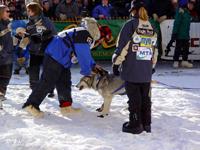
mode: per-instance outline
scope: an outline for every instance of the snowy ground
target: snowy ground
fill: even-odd
[[[152,97],[152,134],[143,133],[139,135],[128,134],[121,132],[122,123],[128,119],[127,105],[126,103],[127,99],[126,96],[116,96],[113,100],[110,115],[104,119],[96,117],[99,114],[94,110],[101,105],[102,99],[95,91],[89,90],[85,90],[80,92],[75,88],[73,88],[73,98],[76,106],[81,107],[82,111],[80,114],[72,115],[68,117],[64,117],[60,114],[58,104],[56,98],[46,98],[41,106],[41,110],[45,111],[45,117],[42,119],[35,119],[29,116],[20,108],[26,100],[30,92],[28,85],[28,77],[22,73],[20,76],[13,75],[12,79],[7,92],[7,99],[4,103],[4,110],[0,112],[0,150],[199,150],[200,148],[200,70],[198,65],[195,69],[186,70],[182,69],[174,70],[168,65],[162,64],[158,65],[157,70],[153,78],[156,82],[153,84]],[[79,67],[72,68],[73,84],[77,83],[80,77],[79,72]],[[102,64],[109,71],[111,64]]]

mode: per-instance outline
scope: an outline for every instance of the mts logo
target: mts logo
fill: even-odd
[[[146,51],[142,51],[138,52],[141,53],[139,54],[145,56],[152,55],[152,54],[151,50],[147,50]]]
[[[200,47],[200,38],[191,38],[190,41],[190,47]]]

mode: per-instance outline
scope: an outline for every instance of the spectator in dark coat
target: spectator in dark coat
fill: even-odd
[[[120,17],[129,16],[129,12],[128,11],[130,8],[129,3],[130,5],[130,0],[113,0],[112,2],[111,0],[111,4],[115,9],[116,11],[118,16]]]
[[[6,97],[4,97],[6,93],[7,87],[11,78],[12,73],[13,51],[13,41],[11,35],[11,27],[9,19],[10,12],[8,7],[4,5],[0,5],[0,103]]]
[[[153,14],[153,19],[159,22],[160,23],[169,17],[171,17],[173,13],[172,10],[172,5],[170,0],[153,0],[152,5],[152,12],[153,10],[152,14],[153,12],[152,16]]]
[[[51,18],[53,15],[53,14],[50,8],[50,2],[47,0],[43,0],[42,3],[43,13],[45,17],[47,17]]]
[[[50,17],[54,18],[58,18],[56,16],[56,9],[57,7],[60,2],[60,0],[52,0],[52,4],[50,8],[51,12],[52,12],[52,16]]]
[[[76,0],[77,6],[78,4],[79,12],[79,16],[83,17],[90,16],[90,13],[88,8],[89,4],[88,5],[88,0]]]
[[[77,16],[78,16],[78,12],[79,12],[77,4],[73,1],[71,0],[65,0],[61,1],[61,3],[57,6],[56,11],[56,16],[62,20],[66,20],[68,18],[73,18]]]
[[[27,10],[28,18],[29,16],[28,22],[26,27],[26,31],[29,36],[29,40],[30,40],[29,44],[30,52],[30,59],[29,74],[30,86],[32,90],[34,89],[36,85],[39,80],[40,76],[40,68],[42,65],[43,64],[44,50],[54,35],[57,33],[54,25],[50,20],[49,18],[43,16],[42,9],[42,8],[39,3],[31,2],[26,6]]]

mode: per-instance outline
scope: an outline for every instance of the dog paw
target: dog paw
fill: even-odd
[[[106,116],[108,116],[108,114],[103,115],[103,114],[99,115],[96,117],[103,118]]]
[[[102,112],[103,109],[100,107],[101,108],[97,108],[96,111],[101,112]]]
[[[103,118],[104,118],[104,115],[99,115],[96,117]]]

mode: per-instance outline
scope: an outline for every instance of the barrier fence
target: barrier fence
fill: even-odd
[[[115,49],[117,37],[123,25],[127,19],[128,18],[115,18],[117,19],[98,20],[99,25],[101,29],[101,38],[97,41],[96,42],[95,46],[92,50],[92,54],[95,60],[111,60],[112,55]],[[171,38],[171,34],[173,26],[173,20],[166,20],[160,24],[160,30],[162,34],[162,43],[161,41],[162,47],[162,56],[161,58],[165,60],[172,60],[174,52],[175,42],[171,48],[171,50],[168,55],[165,55],[165,50],[167,45]],[[190,31],[191,35],[190,46],[190,50],[189,59],[192,60],[200,60],[200,24],[199,22],[197,23],[191,23],[191,27]],[[63,22],[59,21],[54,21],[55,26],[58,32],[67,29],[74,27],[77,27],[80,22],[80,18],[78,19],[70,19],[66,21]],[[159,26],[156,26],[157,30],[158,32],[159,30]],[[15,23],[20,20],[14,20]]]

